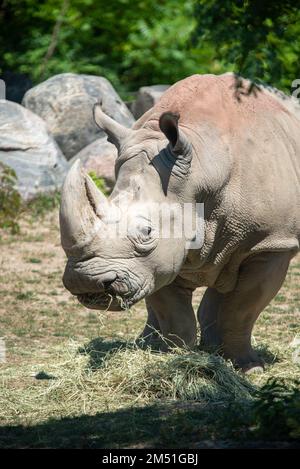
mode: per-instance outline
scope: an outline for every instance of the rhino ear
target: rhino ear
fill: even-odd
[[[160,117],[159,121],[159,125],[161,130],[165,135],[169,141],[170,148],[173,154],[177,159],[177,164],[188,170],[190,165],[192,157],[192,146],[183,133],[179,128],[178,123],[180,117],[179,114],[174,113],[170,112],[164,112]]]
[[[173,149],[177,144],[179,135],[178,122],[180,116],[177,114],[169,112],[165,112],[160,116],[159,123],[160,129],[165,135],[169,141]]]
[[[98,127],[102,129],[106,133],[108,137],[108,141],[116,146],[119,151],[123,140],[131,133],[131,130],[125,127],[114,120],[105,113],[103,111],[100,103],[95,103],[93,110],[94,120]]]

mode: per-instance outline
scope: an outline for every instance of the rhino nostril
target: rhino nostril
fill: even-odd
[[[107,273],[99,278],[97,284],[99,287],[105,291],[108,291],[112,283],[116,280],[117,276],[117,274],[113,272],[109,273]]]
[[[111,285],[114,281],[115,280],[107,280],[103,282],[102,283],[104,290],[108,290]]]

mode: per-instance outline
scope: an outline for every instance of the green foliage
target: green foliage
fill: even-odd
[[[253,408],[253,412],[256,428],[255,433],[260,437],[276,440],[287,439],[300,439],[300,394],[299,383],[295,383],[289,388],[282,380],[276,379],[271,379],[260,389],[258,399]]]
[[[0,162],[0,228],[5,228],[10,230],[13,235],[19,232],[19,225],[17,221],[18,216],[21,210],[21,200],[20,195],[15,188],[16,183],[17,179],[15,171],[7,166]]]
[[[202,415],[203,422],[210,433],[210,437],[229,439],[235,441],[290,441],[299,440],[300,434],[300,395],[299,382],[293,381],[288,383],[278,378],[269,378],[267,382],[259,389],[257,389],[251,399],[240,399],[236,401],[228,402],[222,407],[216,408],[213,414]]]
[[[58,207],[60,202],[60,194],[61,193],[57,192],[53,194],[38,194],[35,198],[30,201],[23,207],[33,218],[42,217],[47,213],[52,210]]]
[[[103,178],[97,176],[97,175],[94,171],[90,171],[92,172],[89,172],[89,175],[99,190],[105,194],[106,195],[108,195],[109,191]]]
[[[300,48],[300,7],[298,1],[262,0],[188,0],[180,2],[176,0],[110,0],[46,0],[42,2],[35,0],[6,0],[0,7],[0,56],[2,60],[0,72],[9,71],[28,73],[35,83],[62,72],[70,72],[102,75],[109,79],[124,97],[144,84],[172,83],[193,73],[221,73],[227,71],[235,71],[256,80],[262,80],[289,91],[292,81],[300,76],[299,64]]]
[[[33,199],[26,203],[23,202],[19,193],[16,188],[17,178],[14,170],[0,162],[0,228],[9,230],[12,234],[16,234],[20,233],[19,218],[21,214],[25,213],[34,219],[42,217],[52,210],[59,206],[60,199],[60,195],[58,192],[53,194],[39,194]]]
[[[192,54],[189,58],[186,53],[189,36],[194,27],[193,12],[194,0],[179,2],[175,0],[138,0],[134,2],[130,0],[74,0],[67,2],[59,0],[49,0],[42,2],[35,0],[7,0],[0,10],[0,28],[2,39],[0,46],[0,55],[3,59],[1,67],[2,71],[9,70],[28,73],[36,83],[57,73],[72,72],[102,75],[112,81],[119,91],[135,90],[138,85],[155,83],[159,81],[172,82],[191,73],[197,68],[196,58]],[[49,56],[51,45],[55,48]],[[62,8],[66,10],[62,18]]]
[[[284,2],[280,0],[252,0],[242,1],[224,0],[220,2],[213,0],[198,0],[195,11],[197,22],[197,27],[194,32],[194,40],[198,44],[205,40],[219,45],[215,50],[214,58],[221,61],[224,66],[238,73],[257,81],[265,81],[284,90],[289,91],[294,80],[300,76],[299,58],[300,52],[300,7],[299,2],[288,0]]]

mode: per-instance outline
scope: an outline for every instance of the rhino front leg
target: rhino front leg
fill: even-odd
[[[173,346],[188,347],[193,347],[196,341],[196,320],[194,311],[192,305],[192,291],[178,286],[173,283],[156,292],[147,298],[146,301],[148,312],[148,320],[150,324],[146,324],[143,334],[147,334],[154,329],[159,331],[152,336],[153,345],[162,351],[166,351]]]
[[[236,288],[227,294],[222,294],[211,288],[206,290],[198,311],[198,317],[201,329],[201,344],[207,347],[219,348],[226,358],[230,358],[237,367],[247,372],[256,367],[262,368],[263,364],[251,346],[251,335],[254,324],[261,311],[269,304],[280,288],[285,278],[291,257],[291,252],[266,252],[248,258],[241,266]]]
[[[162,333],[159,324],[158,320],[153,310],[149,304],[147,304],[147,299],[146,302],[148,315],[146,323],[143,332],[139,336],[136,342],[141,348],[151,347],[154,348],[159,348],[159,345],[161,338]]]

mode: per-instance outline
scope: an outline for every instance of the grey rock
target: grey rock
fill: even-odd
[[[106,183],[109,189],[113,189],[112,188],[115,182],[115,170],[114,172],[115,161],[117,157],[117,150],[115,146],[108,142],[106,137],[103,137],[96,140],[82,150],[69,161],[71,165],[78,157],[81,161],[83,166],[89,174],[91,171],[95,172],[98,177],[102,177]]]
[[[118,122],[130,128],[134,122],[134,118],[108,80],[102,77],[87,75],[80,75],[69,73],[64,73],[51,78],[33,88],[26,93],[23,100],[23,105],[43,118],[46,122],[50,132],[57,142],[68,160],[96,139],[105,135],[95,124],[93,118],[93,104],[100,101],[104,111]]]
[[[55,141],[48,133],[45,122],[38,116],[16,103],[4,100],[0,100],[0,161],[15,170],[18,180],[18,189],[23,199],[27,200],[32,198],[39,193],[48,193],[60,189],[69,165],[68,164]]]
[[[132,105],[131,104],[131,109],[134,116],[137,119],[143,115],[147,111],[156,104],[162,95],[171,85],[155,85],[142,87],[138,91],[136,99]]]

